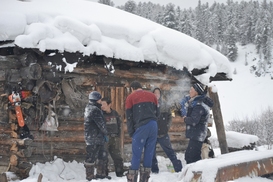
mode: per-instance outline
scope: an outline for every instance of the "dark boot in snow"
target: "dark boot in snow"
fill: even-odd
[[[172,162],[175,172],[181,172],[182,168],[182,164],[181,160],[177,160],[179,159],[172,161]]]
[[[129,170],[127,174],[126,173],[127,181],[128,182],[137,182],[138,176],[138,170]]]
[[[125,175],[123,175],[124,172],[123,165],[115,165],[115,172],[117,177],[121,177]]]
[[[110,175],[109,177],[108,174],[108,165],[107,161],[99,160],[98,161],[97,167],[97,171],[96,178],[99,179],[105,179],[103,178],[111,179]]]
[[[141,168],[140,173],[140,181],[138,182],[148,182],[148,181],[150,177],[151,168]]]
[[[88,181],[92,181],[90,180],[95,179],[94,170],[94,163],[90,163],[84,162],[84,166],[86,170],[86,178]]]

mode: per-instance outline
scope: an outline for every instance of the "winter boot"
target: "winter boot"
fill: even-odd
[[[128,182],[137,182],[138,176],[138,170],[129,170],[127,174],[126,173],[127,181]]]
[[[141,168],[140,173],[140,181],[138,182],[148,182],[148,181],[150,177],[151,168]]]
[[[172,162],[175,172],[181,172],[182,168],[182,164],[181,160],[177,160],[179,159],[172,161]]]
[[[106,178],[111,179],[110,175],[109,177],[108,174],[108,163],[107,161],[99,160],[98,161],[97,167],[97,171],[96,178],[98,179],[102,179]]]
[[[94,170],[94,163],[90,163],[84,162],[84,166],[86,170],[86,178],[88,181],[92,181],[90,180],[95,179]]]
[[[115,165],[115,172],[117,177],[121,177],[125,175],[123,175],[124,172],[123,165]]]

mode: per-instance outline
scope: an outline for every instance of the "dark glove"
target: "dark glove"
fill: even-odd
[[[109,139],[107,135],[104,135],[105,142],[109,142]]]

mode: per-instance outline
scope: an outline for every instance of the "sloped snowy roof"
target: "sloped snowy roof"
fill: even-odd
[[[15,0],[1,0],[0,11],[0,41],[13,40],[16,45],[23,48],[36,48],[43,52],[46,50],[55,50],[73,52],[79,51],[85,55],[95,54],[125,60],[133,61],[137,62],[145,60],[167,65],[182,70],[184,66],[190,71],[195,68],[200,69],[208,67],[205,73],[196,78],[204,84],[209,84],[209,78],[214,76],[218,73],[225,73],[228,79],[232,77],[230,64],[227,58],[215,50],[204,44],[180,32],[170,29],[146,19],[109,6],[84,0],[27,0],[23,1]]]

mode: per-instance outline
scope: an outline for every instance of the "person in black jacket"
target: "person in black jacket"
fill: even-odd
[[[160,115],[157,121],[158,127],[157,144],[158,142],[167,156],[171,161],[173,165],[175,172],[180,172],[182,169],[182,165],[181,160],[178,160],[176,154],[173,149],[170,140],[168,133],[169,130],[171,125],[172,117],[170,107],[168,107],[166,102],[163,102],[163,100],[161,96],[161,91],[158,87],[152,90],[158,100],[160,111]],[[156,147],[155,149],[152,162],[152,171],[153,173],[157,173],[159,172],[158,163],[156,156]]]
[[[119,115],[116,111],[111,108],[111,100],[108,98],[102,98],[101,102],[102,106],[101,109],[103,110],[103,114],[105,118],[106,122],[106,126],[108,134],[109,140],[107,144],[107,148],[109,153],[113,160],[115,168],[116,176],[118,177],[122,177],[123,175],[123,159],[121,156],[121,147],[120,149],[121,143],[120,139],[121,129],[121,120]]]
[[[131,165],[129,171],[126,176],[128,182],[137,182],[138,175],[138,171],[140,166],[142,152],[144,148],[143,162],[143,166],[140,170],[140,182],[148,182],[150,175],[152,163],[152,159],[157,138],[157,130],[158,132],[157,123],[157,119],[159,115],[158,101],[154,94],[148,91],[142,90],[142,87],[140,83],[134,80],[130,85],[132,92],[126,99],[126,113],[127,127],[129,135],[132,139],[132,156]]]
[[[107,163],[108,165],[108,157],[107,150],[105,150],[105,144],[108,140],[107,135],[106,123],[101,110],[101,94],[96,91],[92,91],[89,95],[89,103],[86,105],[84,115],[84,134],[86,145],[86,149],[87,155],[85,160],[84,165],[86,169],[86,179],[90,181],[96,178],[104,178],[108,176]],[[98,159],[97,169],[97,173],[98,174],[94,175],[94,166],[97,159]]]
[[[186,126],[186,137],[190,139],[189,140],[188,146],[185,153],[185,159],[187,163],[188,164],[201,160],[201,151],[202,145],[207,135],[207,127],[209,116],[209,111],[212,106],[213,106],[213,102],[210,98],[206,96],[206,92],[204,88],[201,84],[197,83],[194,83],[189,92],[189,96],[190,97],[186,96],[181,103],[184,103],[180,106],[183,108],[187,108],[187,109],[186,113],[182,111],[182,114],[186,114],[186,116],[183,116],[183,122],[185,122]]]

